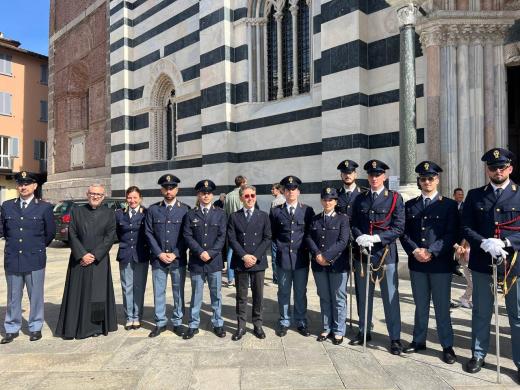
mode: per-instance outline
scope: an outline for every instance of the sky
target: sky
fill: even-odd
[[[49,4],[50,0],[0,0],[0,32],[3,32],[5,38],[12,39],[21,42],[21,48],[45,55],[48,55],[49,18]]]

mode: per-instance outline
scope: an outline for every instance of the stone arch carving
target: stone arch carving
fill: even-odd
[[[143,97],[149,109],[150,145],[151,157],[155,160],[166,160],[168,143],[165,129],[167,125],[167,116],[165,108],[170,100],[177,98],[172,96],[172,91],[176,91],[175,95],[178,95],[179,86],[183,83],[182,76],[176,65],[170,60],[163,58],[152,66],[149,81],[146,85],[143,93]]]

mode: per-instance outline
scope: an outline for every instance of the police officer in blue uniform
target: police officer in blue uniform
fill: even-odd
[[[140,329],[143,312],[144,297],[150,258],[150,251],[146,241],[144,221],[145,222],[146,209],[141,204],[142,198],[140,189],[136,186],[130,186],[126,191],[126,200],[128,206],[124,209],[120,209],[115,211],[116,221],[116,232],[119,242],[119,246],[116,259],[119,263],[121,285],[122,289],[124,310],[126,319],[125,330],[136,329]]]
[[[450,365],[456,362],[456,356],[453,347],[453,332],[450,314],[450,298],[453,263],[453,246],[457,241],[459,230],[459,220],[456,202],[439,194],[437,188],[439,184],[439,173],[443,171],[438,165],[431,161],[422,161],[415,169],[421,191],[421,195],[406,202],[405,207],[406,222],[404,235],[400,238],[402,245],[408,256],[408,261],[413,297],[416,305],[413,336],[413,340],[403,352],[411,353],[426,349],[426,343],[431,298],[434,306],[438,337],[443,350],[443,360]]]
[[[404,204],[402,198],[398,193],[385,188],[386,170],[390,168],[384,162],[377,160],[370,160],[363,166],[367,173],[371,191],[358,195],[354,204],[351,225],[352,232],[357,244],[366,249],[371,247],[371,263],[374,269],[373,280],[369,281],[368,324],[372,323],[372,308],[373,296],[376,278],[380,279],[380,285],[387,327],[391,342],[390,347],[390,352],[395,355],[399,355],[402,351],[400,339],[401,324],[398,285],[397,254],[396,240],[403,234],[405,222]],[[359,332],[356,338],[350,341],[351,345],[363,345],[365,301],[365,291],[367,280],[366,263],[362,264],[356,258],[355,273],[355,281],[360,292],[359,297]],[[367,329],[367,342],[372,339]]]
[[[206,179],[198,182],[195,187],[198,200],[198,206],[188,211],[184,218],[184,225],[183,234],[190,252],[189,261],[189,267],[192,289],[190,309],[189,328],[182,338],[190,339],[199,332],[200,316],[203,294],[204,282],[207,281],[210,292],[211,306],[213,310],[213,315],[211,319],[214,333],[219,337],[224,338],[226,333],[223,327],[224,323],[222,316],[222,296],[221,292],[223,263],[222,252],[226,239],[227,221],[225,211],[212,205],[213,196],[216,186],[214,182]]]
[[[280,316],[279,327],[276,332],[279,337],[283,337],[287,334],[287,330],[291,324],[290,301],[292,287],[294,295],[294,313],[293,320],[297,327],[298,332],[305,337],[310,336],[307,323],[307,287],[310,259],[305,237],[307,233],[314,214],[312,207],[303,204],[298,201],[300,192],[299,188],[302,183],[297,176],[286,176],[280,183],[284,189],[285,203],[271,209],[270,216],[272,236],[277,248],[276,256],[278,289],[278,300]]]
[[[256,202],[256,187],[249,185],[245,185],[240,188],[239,193],[243,208],[231,214],[228,221],[227,232],[229,244],[233,252],[231,265],[235,271],[236,289],[236,310],[238,325],[236,332],[232,336],[233,341],[239,341],[245,334],[247,315],[247,298],[249,285],[251,282],[252,298],[252,319],[254,327],[253,333],[257,338],[262,339],[266,337],[263,327],[263,291],[265,276],[265,271],[268,267],[266,251],[271,245],[271,228],[268,214],[255,208]]]
[[[44,281],[46,261],[46,248],[52,241],[56,232],[52,205],[38,199],[33,195],[38,185],[35,175],[23,170],[15,175],[16,184],[19,197],[15,199],[6,201],[1,205],[0,226],[0,237],[5,237],[4,266],[7,284],[7,305],[4,326],[6,334],[0,343],[5,344],[12,342],[18,336],[22,323],[22,310],[21,303],[23,295],[23,287],[26,286],[30,304],[30,310],[28,322],[30,334],[30,341],[40,340],[42,336],[41,331],[44,320]]]
[[[356,168],[359,166],[355,161],[347,159],[348,160],[341,161],[336,168],[340,171],[341,178],[343,185],[337,190],[338,196],[337,204],[335,208],[336,212],[344,214],[349,216],[349,220],[352,215],[352,206],[357,196],[361,193],[366,191],[366,189],[361,188],[356,184],[357,176]]]
[[[184,312],[184,293],[187,258],[187,247],[183,235],[183,219],[189,207],[177,199],[178,187],[180,179],[171,174],[165,174],[159,178],[158,183],[161,187],[161,193],[164,199],[150,207],[147,212],[145,220],[145,232],[151,252],[152,278],[153,284],[155,317],[156,327],[150,332],[149,337],[158,337],[166,328],[167,323],[166,310],[166,291],[168,274],[171,278],[174,303],[173,314],[171,319],[174,333],[179,336],[183,335],[182,324]]]
[[[321,200],[323,211],[313,217],[306,240],[312,255],[311,263],[320,303],[322,322],[322,331],[316,339],[321,342],[328,338],[332,339],[333,344],[338,345],[342,343],[345,330],[345,322],[347,313],[346,296],[346,289],[349,269],[348,254],[344,251],[349,240],[350,232],[348,217],[344,214],[337,213],[334,209],[337,204],[338,194],[336,189],[328,187],[321,191]]]
[[[515,157],[508,149],[494,148],[485,153],[481,158],[486,164],[486,173],[489,179],[489,184],[469,191],[463,209],[463,236],[470,243],[469,265],[473,279],[472,340],[472,356],[466,365],[466,369],[470,374],[480,371],[489,348],[490,326],[493,309],[494,298],[492,288],[492,258],[505,260],[508,266],[501,270],[500,274],[508,273],[508,291],[505,297],[505,302],[510,325],[513,360],[518,370],[518,381],[520,382],[520,291],[518,282],[511,285],[513,278],[520,276],[520,265],[515,255],[520,248],[520,189],[510,178],[513,168],[512,164]]]

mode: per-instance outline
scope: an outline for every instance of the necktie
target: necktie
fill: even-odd
[[[204,217],[208,216],[207,215],[207,211],[208,212],[207,208],[202,208],[202,212]]]
[[[167,206],[167,211],[170,212],[172,211],[173,206],[169,205],[171,206]]]
[[[251,210],[247,209],[249,210],[246,210],[246,218],[249,223],[250,217],[251,219],[251,214],[252,214]]]
[[[372,195],[372,201],[375,201],[377,199],[378,195],[378,194],[377,192],[373,192]]]
[[[289,209],[289,211],[292,218],[294,215],[295,208],[291,206]]]
[[[351,195],[351,191],[347,191],[346,193],[346,197],[347,203],[349,202]]]
[[[501,188],[497,188],[495,191],[496,198],[498,199],[501,195],[503,191],[503,189]]]
[[[431,202],[431,199],[429,198],[425,198],[424,201],[424,206],[425,208],[429,206]]]
[[[133,208],[131,211],[130,219],[131,219],[135,216],[136,212],[135,208],[134,210]]]
[[[21,206],[22,208],[22,210],[26,208],[27,206],[27,202],[23,201]]]

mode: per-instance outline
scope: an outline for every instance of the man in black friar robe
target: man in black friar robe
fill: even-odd
[[[104,197],[104,189],[102,185],[95,184],[90,186],[87,193],[88,204],[73,208],[69,228],[69,242],[71,249],[62,303],[55,335],[67,339],[78,338],[95,337],[101,334],[107,335],[109,331],[117,331],[116,311],[109,256],[109,251],[115,240],[115,234],[116,224],[114,211],[102,205]]]

